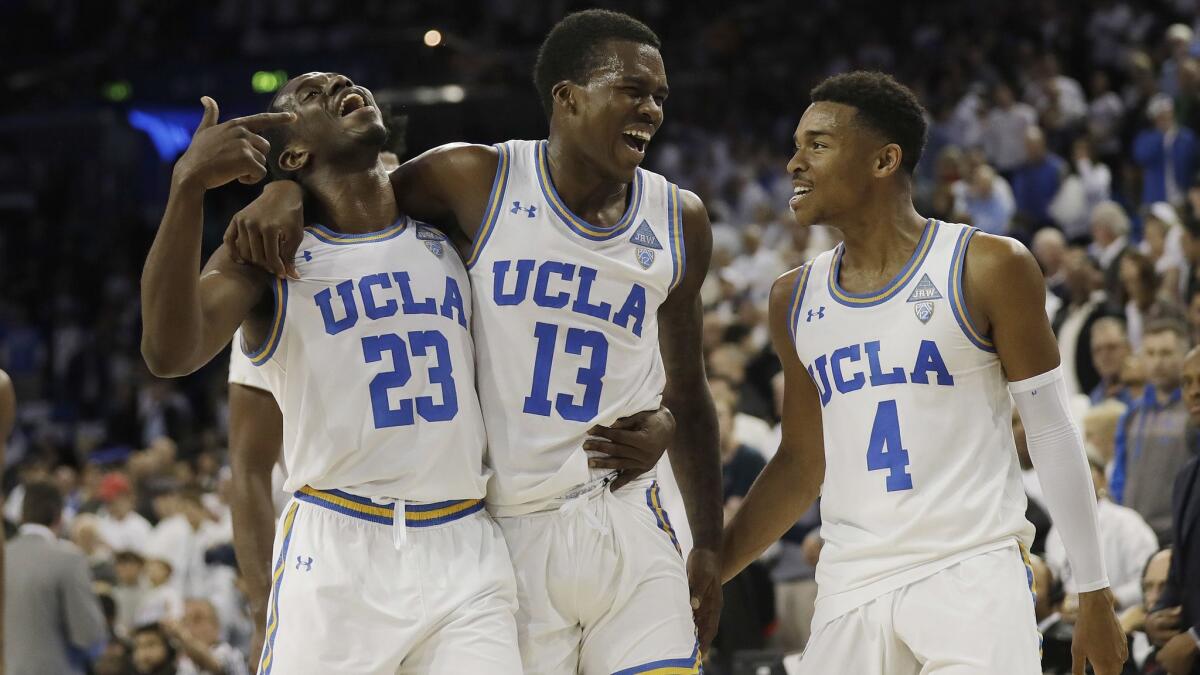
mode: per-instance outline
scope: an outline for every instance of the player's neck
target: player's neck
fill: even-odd
[[[603,225],[599,214],[619,204],[620,213],[625,211],[629,183],[606,178],[581,153],[572,151],[568,144],[559,139],[552,131],[547,151],[550,178],[558,195],[572,213],[589,222]]]
[[[316,207],[317,222],[336,231],[352,234],[375,231],[393,224],[400,215],[388,174],[382,164],[378,162],[367,170],[347,173],[333,170],[334,167],[315,167],[304,183],[314,200]]]
[[[889,203],[872,200],[877,206],[867,208],[836,224],[844,236],[844,252],[841,264],[843,269],[856,270],[885,270],[904,265],[910,258],[925,228],[926,219],[915,210],[909,197],[905,195]]]

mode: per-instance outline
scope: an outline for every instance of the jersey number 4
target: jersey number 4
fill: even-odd
[[[393,370],[377,374],[370,383],[370,390],[374,422],[376,429],[413,425],[415,421],[414,413],[430,423],[453,420],[459,409],[447,339],[439,330],[409,332],[407,342],[397,334],[386,334],[361,338],[362,348],[366,363],[381,362],[385,353],[390,353]],[[436,403],[431,395],[399,400],[396,408],[391,407],[390,390],[406,386],[412,377],[410,355],[428,357],[431,351],[436,364],[428,369],[428,382],[441,388],[441,403]]]
[[[909,463],[909,452],[904,449],[900,433],[898,414],[895,400],[886,400],[879,403],[872,429],[866,457],[868,471],[887,470],[886,487],[888,492],[908,490],[913,489],[912,476],[905,470]]]
[[[553,407],[563,419],[579,422],[589,422],[597,415],[607,366],[608,342],[603,333],[571,327],[566,332],[564,350],[569,354],[583,356],[585,348],[590,353],[589,365],[580,367],[576,376],[576,382],[585,388],[580,401],[568,393],[559,393],[555,396]],[[552,407],[549,390],[559,326],[541,322],[535,324],[534,335],[537,345],[531,390],[529,396],[525,397],[523,411],[528,414],[550,417]]]

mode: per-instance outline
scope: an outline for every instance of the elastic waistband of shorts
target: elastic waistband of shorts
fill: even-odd
[[[393,525],[395,516],[395,504],[379,504],[369,499],[338,490],[318,490],[307,485],[294,493],[295,498],[351,517],[382,525]],[[432,527],[447,524],[481,511],[485,507],[482,499],[468,499],[426,503],[404,502],[405,526],[412,528]]]

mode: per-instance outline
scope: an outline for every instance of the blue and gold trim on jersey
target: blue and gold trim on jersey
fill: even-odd
[[[467,270],[471,269],[478,260],[481,252],[494,231],[496,223],[502,210],[503,197],[506,190],[510,169],[510,152],[506,144],[501,143],[494,146],[498,152],[498,162],[484,218],[476,234],[469,254],[465,263]]]
[[[312,235],[321,242],[334,245],[342,245],[381,242],[395,238],[405,231],[409,220],[402,216],[399,220],[384,229],[373,232],[352,234],[336,232],[319,224],[306,227],[306,232]]]
[[[293,494],[298,499],[352,517],[383,525],[392,525],[395,508],[393,504],[378,504],[369,499],[338,490],[318,490],[309,486],[304,486]],[[482,499],[469,499],[465,500],[452,500],[427,504],[411,503],[405,505],[405,522],[407,527],[429,527],[446,524],[476,513],[485,507]]]
[[[283,522],[283,540],[278,558],[272,573],[272,588],[263,651],[258,672],[266,675],[270,674],[273,661],[274,640],[279,628],[279,595],[286,564],[291,539],[294,531],[293,527],[299,504],[292,504]]]
[[[259,348],[249,352],[245,350],[245,344],[240,345],[244,353],[254,366],[261,366],[268,362],[275,352],[282,337],[284,323],[286,316],[288,297],[288,282],[284,279],[274,278],[272,285],[272,291],[274,299],[274,310],[267,338]]]
[[[690,656],[685,658],[660,660],[637,666],[616,671],[613,675],[696,675],[702,672],[702,658],[697,643]]]
[[[673,273],[668,293],[674,290],[682,280],[686,271],[686,254],[683,239],[683,220],[681,200],[678,186],[674,184],[669,184],[667,198],[667,209],[669,221],[668,237],[672,256]]]
[[[660,490],[656,481],[646,491],[646,502],[651,511],[655,515],[657,527],[668,535],[676,550],[682,555],[681,549],[678,539],[670,522],[668,514],[661,504]]]
[[[840,265],[845,248],[843,244],[839,244],[835,250],[828,277],[829,292],[836,302],[848,307],[866,307],[878,305],[891,299],[912,279],[920,268],[932,247],[938,228],[938,221],[928,220],[914,251],[907,264],[884,288],[874,292],[862,294],[855,294],[842,290],[838,283]]]
[[[955,318],[963,332],[970,342],[983,351],[992,353],[996,352],[994,342],[977,329],[971,319],[966,305],[962,282],[965,265],[966,253],[970,238],[979,230],[967,227],[963,229],[958,236],[954,250],[950,270],[948,284],[950,305]]]
[[[1037,588],[1032,564],[1029,553],[1023,544],[1018,541],[1018,546],[1021,558],[1025,569],[1028,586],[1035,606],[1037,601]],[[1038,632],[1039,644],[1039,658],[1042,654],[1043,646],[1043,637],[1040,631]]]
[[[535,160],[538,180],[543,195],[556,215],[574,232],[582,237],[594,241],[607,241],[624,233],[634,222],[639,209],[643,190],[643,173],[640,168],[636,170],[636,175],[630,186],[631,192],[625,213],[617,223],[609,227],[600,227],[588,223],[571,212],[558,195],[550,175],[547,154],[548,141],[542,141],[536,145],[536,156]]]
[[[792,293],[792,299],[789,311],[789,329],[793,342],[795,342],[803,299],[812,265],[811,261],[801,266],[797,274]]]

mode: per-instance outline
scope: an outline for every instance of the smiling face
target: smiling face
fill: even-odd
[[[827,224],[836,226],[842,216],[859,208],[869,188],[875,159],[885,143],[878,135],[855,122],[856,109],[844,104],[822,101],[811,104],[800,120],[794,135],[795,151],[786,168],[793,177],[794,192],[789,204],[799,225]]]
[[[298,171],[315,158],[334,161],[344,157],[359,156],[374,159],[387,139],[387,130],[373,95],[368,89],[356,85],[346,76],[334,73],[313,72],[291,79],[278,93],[272,105],[273,110],[294,112],[296,119],[287,129],[286,148],[277,148],[279,165],[286,171]]]
[[[664,120],[663,106],[668,95],[668,88],[665,68],[659,51],[652,46],[625,40],[609,40],[600,46],[596,65],[585,83],[562,82],[554,88],[554,123],[572,147],[581,151],[592,166],[596,167],[609,178],[619,182],[629,182],[644,159],[648,145]]]

